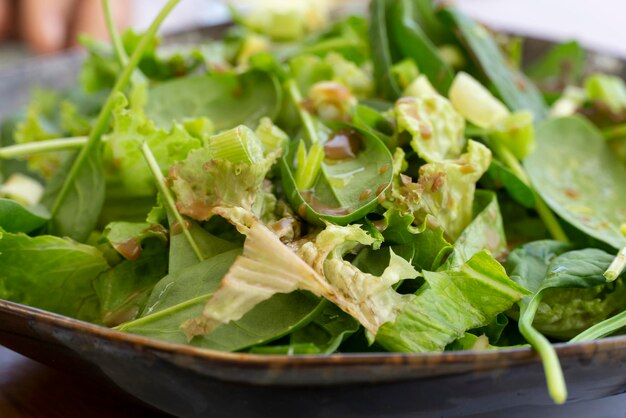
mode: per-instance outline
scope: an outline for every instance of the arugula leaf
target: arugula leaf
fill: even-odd
[[[426,352],[441,351],[449,344],[462,337],[467,330],[487,325],[495,319],[497,315],[505,311],[529,292],[508,278],[503,267],[484,250],[473,256],[469,261],[458,269],[436,272],[422,271],[426,284],[399,307],[400,311],[394,319],[381,326],[376,335],[376,342],[391,351],[410,352]]]
[[[75,318],[94,322],[98,322],[98,302],[92,286],[93,280],[101,273],[108,269],[108,265],[101,253],[96,248],[53,236],[40,236],[32,238],[24,234],[13,234],[0,230],[0,297],[9,300]]]
[[[145,109],[146,115],[155,122],[157,127],[169,129],[174,121],[181,122],[188,118],[207,117],[214,122],[216,131],[232,128],[240,124],[256,125],[262,117],[275,117],[280,109],[281,99],[280,85],[275,77],[263,71],[253,70],[241,74],[229,73],[192,76],[165,82],[156,85],[149,90],[147,103]]]

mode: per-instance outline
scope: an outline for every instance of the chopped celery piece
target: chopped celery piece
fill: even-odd
[[[260,140],[253,131],[243,125],[237,127],[220,133],[211,137],[209,141],[211,152],[214,158],[227,160],[233,163],[245,162],[251,164],[258,162],[263,158],[262,144]]]

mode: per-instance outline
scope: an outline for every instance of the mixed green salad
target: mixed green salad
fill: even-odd
[[[626,261],[626,85],[612,75],[585,73],[585,51],[574,42],[559,45],[524,70],[521,65],[523,41],[489,31],[452,7],[437,8],[430,0],[372,0],[369,17],[350,17],[327,23],[305,9],[257,11],[243,16],[234,13],[235,23],[220,40],[163,50],[154,34],[178,0],[170,0],[146,33],[117,33],[107,13],[113,45],[82,39],[88,53],[76,87],[64,92],[38,91],[26,110],[2,126],[0,202],[0,297],[130,333],[209,349],[267,354],[326,354],[338,352],[439,352],[449,350],[485,350],[531,345],[543,359],[550,394],[558,404],[567,400],[565,384],[552,341],[588,341],[621,332],[626,323],[626,289],[622,275]]]

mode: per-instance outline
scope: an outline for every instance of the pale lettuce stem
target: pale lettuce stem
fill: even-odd
[[[88,139],[87,137],[68,137],[28,143],[22,144],[18,144],[0,148],[0,159],[9,159],[25,157],[34,154],[49,152],[55,152],[80,149],[82,147],[87,143]]]
[[[314,121],[309,112],[304,109],[302,105],[303,99],[302,95],[294,79],[290,79],[286,82],[286,86],[291,99],[297,109],[308,136],[309,144],[317,143],[321,141],[317,132]]]
[[[175,199],[166,184],[166,181],[156,160],[148,145],[144,142],[141,148],[142,152],[150,170],[155,180],[156,185],[164,198],[167,206],[180,226],[185,236],[197,257],[199,261],[203,261],[204,257],[202,252],[193,238],[185,220],[176,207]]]
[[[621,249],[604,274],[604,276],[607,280],[607,281],[611,282],[617,279],[622,273],[626,267],[626,247],[621,248]]]
[[[57,214],[59,210],[73,186],[75,180],[90,154],[100,143],[101,138],[108,128],[111,115],[116,102],[116,97],[128,84],[135,69],[148,46],[153,39],[162,23],[174,7],[178,4],[180,0],[169,0],[167,4],[163,7],[141,39],[129,60],[128,64],[124,69],[119,77],[101,111],[97,119],[86,143],[83,147],[71,168],[63,185],[51,209],[51,213],[53,217]]]
[[[514,174],[524,182],[530,188],[533,193],[535,204],[535,208],[544,224],[551,235],[554,239],[564,242],[569,242],[568,238],[554,214],[545,203],[532,186],[528,177],[524,169],[518,160],[509,149],[503,146],[496,141],[489,141],[490,148],[492,148],[496,154]]]
[[[576,342],[581,342],[590,341],[609,336],[625,326],[626,328],[626,310],[593,326],[584,331],[573,338],[569,342],[575,343]]]
[[[520,332],[524,337],[540,355],[542,362],[549,394],[556,404],[563,404],[567,398],[567,389],[561,366],[555,350],[552,344],[539,332],[532,326],[532,323],[537,309],[541,300],[541,292],[531,299],[529,303],[525,308],[521,306],[521,314],[518,324]]]

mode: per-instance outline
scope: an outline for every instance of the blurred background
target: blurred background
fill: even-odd
[[[622,0],[514,0],[447,0],[456,4],[468,13],[494,28],[518,34],[542,37],[553,40],[577,39],[584,45],[602,52],[626,58],[626,27],[623,23],[623,17],[626,10],[626,1]],[[33,53],[48,53],[75,46],[77,33],[87,33],[100,38],[106,38],[106,30],[99,0],[0,0],[0,65],[9,62],[11,58]],[[221,0],[183,0],[162,28],[165,34],[227,21],[229,14],[226,2]],[[117,20],[121,27],[131,26],[139,30],[145,28],[165,2],[164,0],[111,0]],[[271,4],[286,8],[311,7],[321,9],[326,7],[337,8],[344,12],[364,10],[367,6],[367,0],[233,0],[229,2],[240,9],[253,13],[254,8]]]

